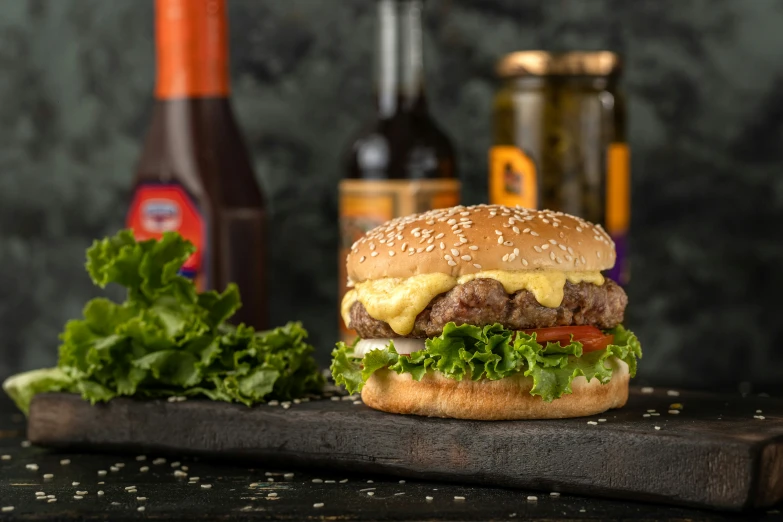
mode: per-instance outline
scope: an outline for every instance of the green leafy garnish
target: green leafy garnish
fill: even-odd
[[[571,392],[571,383],[577,376],[584,376],[588,381],[595,377],[603,384],[612,378],[612,370],[606,360],[613,355],[628,364],[631,377],[636,373],[637,359],[642,357],[641,347],[635,335],[621,326],[609,331],[614,337],[614,343],[605,349],[583,353],[581,342],[573,341],[565,347],[555,343],[538,344],[535,334],[509,330],[498,324],[481,327],[448,323],[440,336],[425,341],[425,349],[406,356],[398,355],[392,342],[386,349],[371,350],[362,358],[353,357],[354,346],[339,342],[332,354],[333,358],[331,369],[335,382],[345,386],[350,394],[358,392],[375,371],[387,367],[398,374],[408,373],[419,382],[427,372],[438,372],[451,379],[459,381],[466,378],[476,381],[481,379],[496,380],[519,373],[532,378],[534,385],[530,391],[531,395],[541,396],[543,400],[549,402]]]
[[[68,321],[60,337],[58,368],[33,371],[10,377],[3,387],[25,413],[34,394],[49,391],[77,392],[92,403],[109,400],[118,396],[153,398],[171,396],[205,396],[212,399],[251,405],[271,398],[288,399],[321,390],[323,379],[311,354],[315,350],[306,341],[307,333],[300,323],[294,322],[269,331],[257,332],[245,325],[234,327],[225,322],[242,306],[237,286],[231,283],[223,293],[212,291],[198,293],[192,281],[177,272],[196,248],[177,233],[165,233],[161,240],[136,241],[130,231],[124,230],[112,237],[97,241],[88,249],[86,268],[95,284],[102,287],[114,282],[127,288],[127,300],[120,304],[97,297],[86,304],[82,319]]]

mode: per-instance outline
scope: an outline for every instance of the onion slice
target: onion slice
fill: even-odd
[[[362,339],[355,345],[354,354],[355,357],[363,357],[369,352],[376,349],[386,349],[392,339],[385,338],[379,339]],[[398,354],[410,354],[425,349],[425,339],[395,338],[393,340],[395,349]]]

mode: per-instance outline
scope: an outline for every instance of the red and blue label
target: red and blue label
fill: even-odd
[[[136,187],[125,225],[133,231],[136,240],[157,239],[161,238],[164,232],[175,231],[194,244],[197,250],[184,264],[180,273],[194,280],[199,291],[205,290],[208,286],[206,266],[207,260],[207,245],[206,222],[194,200],[180,184],[142,184]]]

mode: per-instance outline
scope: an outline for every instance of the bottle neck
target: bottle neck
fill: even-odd
[[[378,0],[377,81],[378,109],[381,117],[389,117],[399,112],[407,112],[425,108],[421,13],[422,9],[422,0]]]
[[[219,97],[227,97],[229,93],[226,0],[156,0],[155,8],[156,24],[156,50],[157,62],[156,99]]]

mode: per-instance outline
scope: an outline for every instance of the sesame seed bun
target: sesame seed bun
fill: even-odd
[[[348,277],[354,282],[386,278],[406,278],[420,274],[443,273],[456,277],[488,270],[518,271],[548,269],[563,271],[600,271],[613,268],[616,256],[613,241],[601,227],[576,217],[558,212],[532,210],[494,205],[458,206],[394,219],[370,231],[353,245],[346,261]]]
[[[387,369],[378,370],[368,380],[361,392],[363,402],[371,408],[392,413],[476,420],[510,420],[567,418],[594,415],[613,408],[620,408],[627,402],[630,376],[627,364],[613,356],[606,360],[613,370],[612,379],[604,385],[594,378],[588,382],[583,376],[575,378],[571,384],[573,393],[564,395],[550,403],[545,402],[538,396],[529,395],[534,382],[531,377],[525,377],[521,373],[495,381],[450,380],[438,372],[427,372],[420,382],[414,381],[409,373],[398,374]]]

